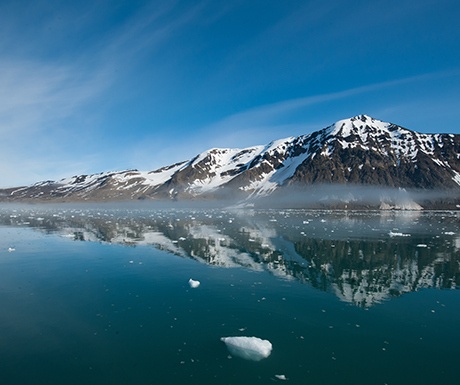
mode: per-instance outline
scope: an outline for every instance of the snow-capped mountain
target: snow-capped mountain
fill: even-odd
[[[424,134],[406,129],[391,123],[386,123],[365,115],[361,115],[348,119],[342,120],[328,127],[310,134],[273,141],[265,146],[257,146],[241,149],[210,149],[189,160],[150,172],[133,170],[76,176],[56,181],[41,182],[27,187],[5,190],[0,195],[9,200],[38,199],[43,200],[105,200],[219,198],[230,196],[235,199],[244,199],[269,196],[274,193],[284,193],[289,186],[300,191],[307,186],[331,184],[377,186],[382,187],[431,190],[435,189],[460,190],[460,135],[448,134]]]

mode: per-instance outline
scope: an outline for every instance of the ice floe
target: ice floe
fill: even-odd
[[[396,232],[390,231],[389,234],[390,237],[409,237],[412,235],[410,234],[403,233],[399,232]]]
[[[194,281],[191,277],[188,282],[191,288],[196,288],[200,286],[200,281],[195,280]]]
[[[222,337],[221,339],[226,345],[230,353],[235,356],[245,359],[255,361],[259,361],[263,359],[268,357],[271,353],[272,349],[272,345],[270,341],[261,339],[257,337],[236,336],[238,337]]]

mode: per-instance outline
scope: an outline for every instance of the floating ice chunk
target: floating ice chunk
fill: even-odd
[[[276,378],[280,380],[287,380],[287,377],[283,374],[279,375],[275,375]]]
[[[417,244],[417,247],[420,248],[426,248],[429,246],[426,244]]]
[[[14,252],[15,250],[15,248],[9,247],[8,250],[8,252]]]
[[[390,231],[389,234],[390,237],[398,237],[396,236],[403,237],[409,237],[412,235],[399,232],[396,232]]]
[[[188,282],[191,288],[196,288],[200,285],[200,281],[194,280],[190,278]]]
[[[263,340],[257,337],[250,337],[240,336],[238,337],[222,337],[221,339],[226,345],[229,351],[232,355],[237,356],[244,359],[255,361],[259,361],[263,359],[268,357],[271,353],[272,349],[272,344],[267,340]]]

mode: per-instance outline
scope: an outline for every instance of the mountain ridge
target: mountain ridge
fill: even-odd
[[[297,191],[319,185],[380,187],[384,188],[453,191],[455,195],[460,189],[460,134],[424,134],[373,118],[367,115],[359,115],[348,119],[341,120],[327,127],[309,134],[275,140],[266,145],[243,148],[213,148],[199,154],[190,160],[181,162],[150,171],[129,170],[88,175],[79,175],[55,181],[46,181],[19,188],[0,190],[1,200],[16,201],[28,200],[51,201],[90,201],[146,199],[159,200],[188,200],[225,198],[231,196],[233,200],[254,200],[286,193],[293,189]]]

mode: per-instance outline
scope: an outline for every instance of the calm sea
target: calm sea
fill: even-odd
[[[127,207],[55,206],[0,206],[0,385],[77,384],[239,384],[460,384],[460,212],[346,212],[290,210],[214,210],[154,209],[132,205]],[[232,336],[257,337],[271,342],[272,350],[269,356],[258,361],[245,359],[228,349],[221,338]],[[199,287],[191,288],[189,279],[200,281]]]

